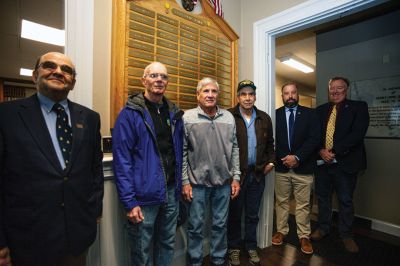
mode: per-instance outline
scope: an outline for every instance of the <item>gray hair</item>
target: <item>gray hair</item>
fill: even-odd
[[[150,72],[150,68],[154,65],[162,65],[166,70],[167,72],[167,70],[166,66],[162,63],[157,61],[153,61],[155,62],[152,62],[148,65],[145,67],[143,75],[143,77],[144,79],[149,72]]]
[[[214,84],[217,88],[219,92],[219,85],[217,81],[212,78],[208,77],[206,77],[202,79],[198,82],[197,88],[197,92],[201,92],[199,91],[204,87],[209,84]]]

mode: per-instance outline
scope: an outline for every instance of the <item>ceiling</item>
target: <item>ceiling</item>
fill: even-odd
[[[8,80],[25,80],[30,81],[30,77],[19,76],[19,70],[21,67],[31,69],[34,67],[34,63],[39,56],[49,51],[56,51],[63,52],[63,47],[42,43],[21,38],[20,36],[21,30],[21,20],[23,19],[61,29],[64,29],[64,0],[0,0],[0,7],[1,12],[0,21],[0,56],[1,60],[0,69],[0,78],[5,78]]]
[[[21,25],[21,18],[60,29],[64,29],[64,0],[0,0],[0,9],[2,14],[0,17],[0,57],[2,61],[0,65],[0,78],[5,78],[12,81],[21,80],[30,81],[30,77],[24,77],[19,75],[19,71],[20,67],[31,69],[38,56],[48,51],[63,51],[63,47],[28,40],[20,37]],[[398,9],[400,5],[400,1],[394,0],[352,15],[284,36],[280,37],[276,39],[276,59],[289,53],[298,57],[315,66],[316,58],[316,33],[333,29],[345,26]],[[306,74],[282,64],[278,59],[276,61],[276,74],[286,81],[295,81],[304,87],[309,88],[311,94],[314,91],[316,80],[315,72]]]

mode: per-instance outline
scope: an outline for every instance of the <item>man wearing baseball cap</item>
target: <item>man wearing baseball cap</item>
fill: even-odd
[[[256,250],[257,246],[256,231],[259,219],[258,215],[265,184],[265,176],[273,169],[275,157],[273,131],[272,122],[270,116],[266,113],[257,109],[254,105],[256,98],[256,87],[252,81],[248,80],[244,80],[238,83],[237,95],[238,105],[228,110],[233,114],[236,124],[236,132],[240,152],[241,190],[237,198],[231,199],[228,220],[228,245],[229,261],[230,265],[240,265],[241,229],[241,219],[243,208],[245,212],[245,233],[244,238],[245,248],[248,253],[250,265],[260,265],[260,260]]]

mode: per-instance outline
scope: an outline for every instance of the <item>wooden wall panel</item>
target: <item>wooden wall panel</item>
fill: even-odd
[[[166,96],[175,102],[183,109],[188,109],[197,106],[196,95],[197,82],[204,77],[211,77],[217,80],[220,85],[219,105],[225,108],[231,107],[235,102],[235,90],[237,82],[237,64],[238,58],[237,44],[238,36],[223,19],[217,16],[208,1],[201,0],[202,12],[197,14],[187,11],[175,0],[160,1],[154,0],[113,0],[113,24],[111,104],[112,108],[111,123],[112,126],[119,112],[124,106],[129,94],[144,91],[140,80],[145,66],[154,61],[159,61],[166,64],[170,78]]]

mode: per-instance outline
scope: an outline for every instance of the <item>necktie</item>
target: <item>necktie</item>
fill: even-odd
[[[59,144],[66,166],[68,165],[70,158],[71,151],[72,145],[72,128],[69,126],[68,121],[69,121],[68,116],[66,112],[62,105],[61,105],[57,103],[53,106],[52,110],[57,113],[56,128],[56,133]]]
[[[327,125],[326,133],[325,146],[326,149],[331,150],[333,147],[333,137],[335,130],[336,118],[337,112],[336,105],[334,105],[331,112]]]
[[[294,118],[294,111],[291,107],[289,110],[290,113],[288,122],[289,130],[289,147],[291,148],[292,141],[293,137]]]

